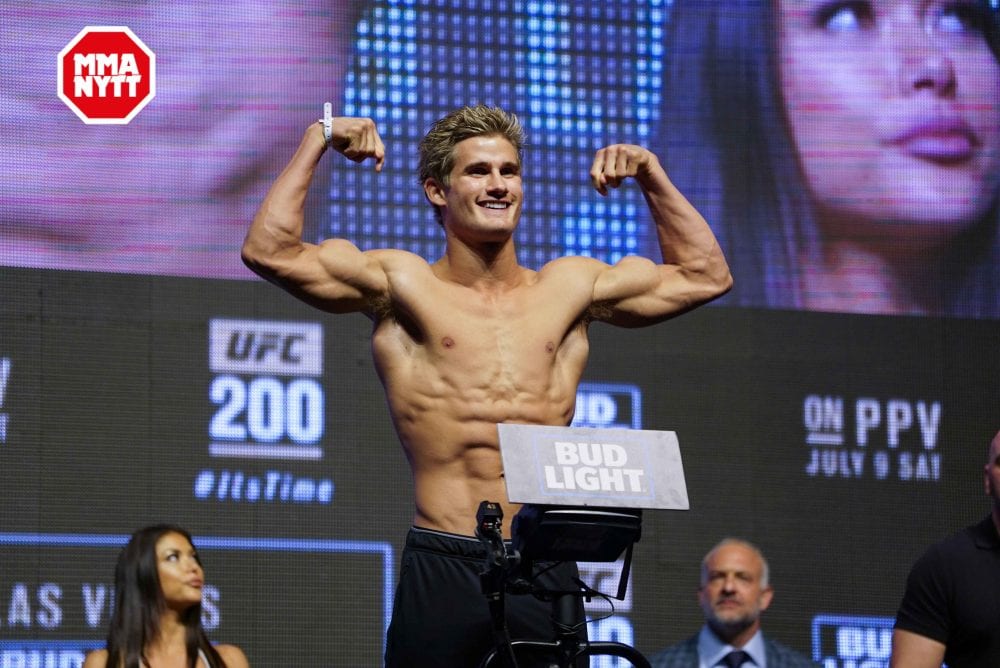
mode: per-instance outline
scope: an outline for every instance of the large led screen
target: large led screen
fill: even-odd
[[[8,2],[0,6],[0,616],[0,667],[78,667],[86,650],[104,645],[116,554],[133,529],[164,520],[190,529],[206,564],[204,624],[213,640],[240,644],[254,666],[379,666],[404,535],[412,520],[411,481],[370,356],[370,324],[363,316],[323,314],[250,274],[238,253],[254,211],[326,100],[340,114],[375,118],[388,150],[382,173],[328,153],[308,199],[308,239],[345,237],[363,249],[399,247],[434,261],[443,251],[443,236],[416,176],[417,144],[433,120],[464,103],[498,104],[516,113],[527,128],[524,216],[516,237],[522,264],[534,268],[567,253],[613,262],[631,254],[660,256],[640,189],[630,183],[603,199],[591,186],[587,170],[597,148],[620,141],[648,146],[712,225],[734,273],[735,290],[717,303],[648,329],[591,326],[591,360],[577,395],[575,425],[676,431],[692,508],[644,513],[625,601],[589,603],[591,639],[623,641],[648,654],[695,634],[703,621],[696,600],[701,556],[725,535],[752,539],[769,558],[776,599],[764,616],[764,632],[831,668],[887,665],[892,621],[910,565],[929,543],[986,516],[981,473],[989,440],[1000,427],[1000,57],[996,2],[900,2],[892,23],[883,2],[833,4],[777,0],[652,0],[622,2],[413,0],[360,2]],[[127,27],[155,57],[155,92],[126,124],[88,124],[61,95],[59,60],[87,26]],[[584,579],[612,593],[622,564],[583,564]],[[594,666],[626,665],[604,656]]]

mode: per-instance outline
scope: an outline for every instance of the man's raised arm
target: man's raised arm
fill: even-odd
[[[374,254],[362,252],[349,241],[338,239],[327,240],[318,245],[304,242],[302,238],[306,197],[318,163],[327,147],[323,126],[316,122],[307,129],[295,154],[273,184],[257,212],[244,241],[241,254],[244,263],[258,275],[280,286],[303,300],[330,311],[345,312],[364,310],[367,299],[386,290],[386,277]],[[373,158],[376,171],[381,171],[384,160],[384,148],[373,120],[364,118],[337,118],[332,120],[330,146],[356,163]]]
[[[634,178],[640,186],[655,224],[663,263],[658,265],[643,258],[628,256],[600,275],[595,285],[594,301],[610,308],[609,322],[627,326],[640,326],[655,323],[684,312],[725,294],[732,286],[733,280],[723,253],[711,229],[702,216],[669,179],[655,154],[640,146],[620,144],[606,147],[597,152],[590,174],[594,187],[605,196],[609,187],[616,188],[628,178]]]

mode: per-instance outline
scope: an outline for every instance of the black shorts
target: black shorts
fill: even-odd
[[[485,549],[478,539],[413,527],[407,535],[390,626],[387,633],[386,664],[387,668],[475,668],[496,646],[488,601],[482,590],[479,574],[485,570]],[[553,604],[529,594],[506,594],[505,605],[507,627],[512,640],[526,639],[552,642],[557,638],[552,619]],[[573,591],[580,589],[573,580],[579,573],[574,562],[540,563],[534,565],[535,583],[548,590]],[[548,668],[552,660],[526,648],[516,653],[519,668]],[[578,634],[582,642],[586,641],[585,619],[582,600],[576,597],[574,604]],[[490,667],[503,665],[498,657]],[[580,665],[589,665],[584,658]]]

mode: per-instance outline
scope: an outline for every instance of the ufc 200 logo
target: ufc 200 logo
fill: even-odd
[[[209,389],[209,398],[216,407],[209,424],[210,452],[216,456],[266,457],[273,459],[318,459],[323,454],[317,445],[325,431],[325,393],[319,379],[323,371],[323,329],[318,323],[215,319],[210,322],[209,343],[210,370],[215,374]]]

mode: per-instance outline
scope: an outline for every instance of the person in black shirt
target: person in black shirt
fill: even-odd
[[[908,577],[905,593],[897,614],[893,636],[893,647],[890,668],[939,668],[944,661],[951,668],[1000,667],[1000,431],[991,440],[984,472],[985,491],[992,501],[991,514],[985,519],[930,547],[914,565]]]

